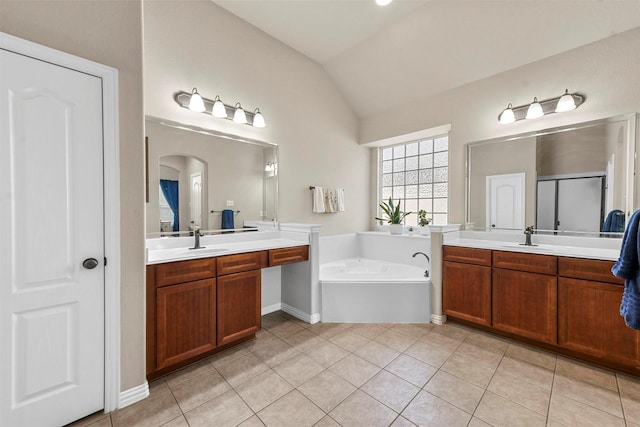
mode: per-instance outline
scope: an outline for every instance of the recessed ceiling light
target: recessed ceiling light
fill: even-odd
[[[381,6],[385,6],[391,3],[392,0],[375,0],[377,5]]]

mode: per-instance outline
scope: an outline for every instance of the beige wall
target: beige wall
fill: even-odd
[[[360,129],[360,143],[367,143],[445,124],[451,124],[449,161],[450,165],[450,181],[449,222],[464,223],[465,181],[465,154],[464,145],[471,142],[625,114],[640,111],[640,27],[601,41],[460,87],[456,89],[438,94],[428,99],[421,99],[401,109],[362,119]],[[525,120],[507,125],[499,125],[497,115],[510,103],[521,105],[530,103],[534,96],[541,100],[562,95],[565,88],[586,95],[586,102],[574,111],[560,114],[553,114],[537,120]],[[371,194],[375,198],[376,189],[372,187]]]
[[[80,1],[19,1],[1,0],[0,5],[0,31],[81,57],[116,68],[119,72],[119,127],[121,220],[121,390],[126,390],[141,384],[145,381],[144,335],[144,205],[142,62],[142,9],[140,0]]]
[[[183,2],[144,2],[145,68],[145,112],[149,115],[279,144],[279,196],[278,217],[281,222],[302,222],[323,224],[322,234],[334,234],[367,229],[369,224],[370,188],[369,149],[358,145],[358,120],[325,72],[319,65],[207,0]],[[204,97],[212,99],[218,94],[225,103],[232,105],[239,101],[249,110],[259,107],[265,116],[267,128],[258,129],[183,109],[172,100],[176,91],[190,91],[195,85]],[[346,212],[333,214],[312,214],[311,185],[345,188]]]

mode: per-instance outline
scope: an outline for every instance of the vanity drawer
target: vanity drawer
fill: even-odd
[[[156,287],[161,287],[181,283],[204,279],[211,278],[216,276],[216,265],[215,258],[206,258],[202,259],[163,263],[155,266],[155,281]]]
[[[452,246],[443,246],[443,259],[446,261],[450,261],[471,264],[489,266],[491,265],[491,250],[483,249]]]
[[[218,276],[247,271],[264,268],[268,266],[268,251],[257,251],[255,252],[221,256],[217,258],[217,266]]]
[[[290,263],[298,262],[303,261],[307,261],[308,259],[309,248],[307,244],[303,246],[299,246],[286,248],[273,249],[269,250],[269,266],[275,266]]]
[[[493,267],[506,269],[545,274],[552,275],[556,275],[557,271],[557,257],[555,256],[534,254],[519,252],[493,251]]]
[[[614,264],[613,261],[560,257],[558,260],[558,275],[560,276],[609,283],[624,284],[624,280],[616,277],[611,273],[611,269]]]

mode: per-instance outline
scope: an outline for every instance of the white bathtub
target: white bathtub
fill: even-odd
[[[376,323],[428,323],[430,319],[430,280],[424,276],[424,269],[413,266],[369,259],[355,258],[320,265],[319,278],[321,290],[322,322]]]

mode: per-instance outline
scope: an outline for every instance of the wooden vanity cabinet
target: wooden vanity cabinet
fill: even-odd
[[[443,310],[448,316],[487,326],[491,325],[491,250],[448,246],[443,246]]]
[[[555,344],[557,340],[557,258],[552,256],[513,252],[493,251],[492,304],[492,326],[496,329],[546,343]]]
[[[624,286],[624,282],[611,274],[613,262],[561,257],[559,261],[558,302],[558,344],[565,348],[612,362],[638,367],[640,359],[640,332],[627,327],[619,312]]]

